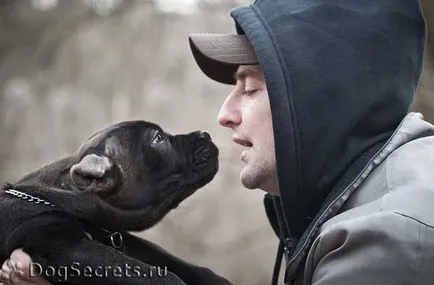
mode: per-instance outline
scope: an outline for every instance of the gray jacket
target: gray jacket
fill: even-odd
[[[338,214],[323,224],[308,253],[303,274],[303,285],[313,284],[318,285],[370,285],[381,284],[402,285],[406,284],[429,285],[434,284],[434,125],[424,121],[420,113],[411,113],[406,116],[386,147],[375,156],[360,176],[356,178],[349,188],[354,187],[353,193],[343,205]],[[330,207],[335,207],[340,203],[338,198]]]

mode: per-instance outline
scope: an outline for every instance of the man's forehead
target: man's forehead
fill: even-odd
[[[242,80],[248,77],[263,78],[263,74],[262,70],[259,65],[240,65],[234,75],[234,78],[237,80]]]

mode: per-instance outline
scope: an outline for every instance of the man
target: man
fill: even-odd
[[[250,5],[234,9],[231,14],[236,24],[237,35],[191,34],[190,41],[193,54],[201,70],[215,81],[236,85],[221,108],[218,119],[219,123],[234,130],[233,141],[248,148],[239,157],[245,166],[240,175],[243,186],[252,189],[258,188],[267,192],[264,201],[269,219],[280,241],[273,280],[276,284],[281,258],[285,256],[285,283],[325,285],[418,284],[434,284],[434,271],[430,269],[434,263],[434,176],[434,126],[424,121],[420,114],[407,113],[418,82],[422,66],[425,41],[425,24],[418,1],[398,0],[302,0],[258,0]]]
[[[433,180],[434,159],[429,156],[434,150],[434,126],[424,121],[420,114],[407,114],[420,76],[425,42],[425,24],[418,1],[394,0],[339,0],[333,1],[257,0],[252,5],[232,10],[238,35],[218,35],[194,34],[189,38],[193,54],[201,70],[212,79],[222,83],[235,84],[234,91],[226,98],[219,115],[219,123],[234,130],[233,141],[249,148],[240,155],[245,166],[241,173],[241,181],[246,188],[259,188],[266,191],[265,205],[272,225],[281,240],[274,278],[275,283],[283,248],[286,256],[285,283],[326,285],[353,284],[434,284],[434,273],[430,268],[434,261],[434,213],[431,209],[434,202]]]

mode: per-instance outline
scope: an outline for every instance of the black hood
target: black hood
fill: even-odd
[[[264,72],[272,111],[280,196],[286,224],[292,234],[301,235],[333,194],[349,184],[363,168],[367,162],[392,134],[407,113],[416,88],[422,67],[425,42],[425,24],[419,2],[412,0],[257,0],[250,5],[237,8],[230,13],[236,23],[238,33],[246,35],[253,47]]]

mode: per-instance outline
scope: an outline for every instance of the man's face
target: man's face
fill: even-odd
[[[226,99],[222,106],[218,116],[218,123],[233,130],[233,140],[238,144],[245,146],[247,149],[241,153],[240,159],[245,165],[240,174],[240,178],[243,185],[249,189],[254,189],[258,188],[271,193],[278,194],[278,182],[277,178],[272,121],[269,99],[263,73],[261,67],[256,66],[240,66],[235,75],[237,82],[233,90]]]

